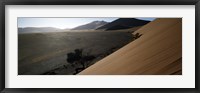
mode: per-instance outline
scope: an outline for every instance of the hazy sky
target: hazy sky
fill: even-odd
[[[26,17],[28,18],[18,18],[18,27],[54,27],[62,29],[69,28],[73,28],[77,26],[89,23],[93,21],[103,21],[101,20],[105,21],[110,22],[119,18],[30,18]],[[149,20],[151,21],[155,19],[156,18],[139,18],[137,19]]]

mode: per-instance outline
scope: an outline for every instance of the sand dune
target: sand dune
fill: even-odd
[[[130,43],[117,51],[103,59],[91,66],[79,73],[79,75],[161,75],[178,74],[182,74],[182,19],[175,18],[171,18],[167,19],[168,18],[163,18],[161,19],[157,19],[152,22],[149,23],[139,29],[132,34],[137,33],[143,34],[142,35],[142,36],[136,40]]]
[[[142,26],[150,22],[151,21],[147,21],[134,18],[120,18],[118,19],[117,19],[113,21],[98,28],[95,30],[104,30],[108,31],[112,30],[127,29],[133,27]]]

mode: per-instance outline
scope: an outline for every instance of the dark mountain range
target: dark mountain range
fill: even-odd
[[[70,30],[89,30],[96,29],[108,23],[109,22],[101,21],[93,21],[93,22],[83,25],[76,27]]]
[[[115,30],[122,29],[126,29],[139,26],[142,26],[150,22],[151,21],[147,21],[133,18],[120,18],[116,20],[115,20],[112,22],[98,28],[96,29],[99,30]]]
[[[26,27],[24,28],[18,28],[18,32],[19,34],[22,33],[37,33],[48,32],[52,32],[61,31],[61,29],[50,27]]]

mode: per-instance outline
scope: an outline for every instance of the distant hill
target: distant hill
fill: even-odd
[[[37,33],[48,32],[52,32],[61,31],[61,29],[50,27],[26,27],[24,28],[18,28],[18,32],[19,34],[22,33]]]
[[[93,21],[93,22],[79,26],[72,29],[70,30],[89,30],[96,29],[108,23],[109,22],[103,21]]]
[[[126,29],[139,26],[142,26],[150,22],[151,21],[147,21],[133,18],[120,18],[116,20],[115,20],[112,22],[98,28],[96,29],[99,30],[113,30]]]

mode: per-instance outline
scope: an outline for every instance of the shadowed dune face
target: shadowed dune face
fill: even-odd
[[[120,18],[116,20],[115,20],[112,22],[104,25],[96,29],[99,30],[107,30],[105,31],[109,30],[107,31],[112,30],[126,29],[134,27],[142,26],[150,22],[150,21],[141,20],[133,18]]]
[[[165,75],[178,74],[182,74],[182,19],[176,18],[163,18],[161,19],[157,19],[142,27],[133,33],[133,34],[138,33],[142,34],[142,37],[130,43],[112,54],[103,59],[86,69],[79,73],[79,75]]]

